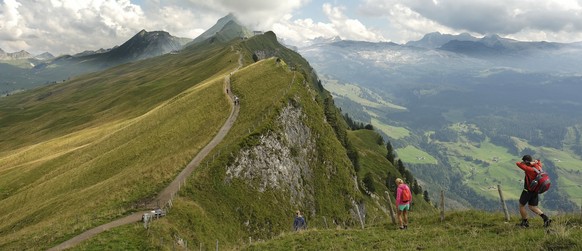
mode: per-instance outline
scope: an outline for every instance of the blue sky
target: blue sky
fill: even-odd
[[[0,48],[7,52],[26,50],[32,53],[50,52],[56,55],[113,47],[124,42],[141,30],[165,30],[176,36],[194,38],[210,27],[220,18],[230,13],[235,14],[241,22],[253,29],[273,31],[287,43],[299,46],[314,38],[339,36],[343,39],[370,41],[389,41],[399,43],[421,39],[424,34],[437,31],[443,33],[455,34],[466,32],[478,37],[490,34],[498,34],[505,37],[527,41],[573,42],[582,40],[582,0],[346,0],[291,0],[283,1],[261,0],[43,0],[0,0]]]

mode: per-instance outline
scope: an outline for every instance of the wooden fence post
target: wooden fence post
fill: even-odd
[[[361,212],[357,203],[358,202],[352,201],[353,206],[355,207],[356,213],[358,216],[359,222],[360,220],[361,228],[363,229],[365,228],[364,223],[364,221],[362,217],[362,212]]]
[[[505,201],[502,192],[501,187],[499,184],[497,185],[500,198],[500,199],[504,213],[506,222],[508,222],[510,221],[510,217]]]
[[[390,196],[388,192],[389,191],[385,191],[385,193],[387,197],[388,202],[389,212],[391,219],[392,223],[395,224],[396,224],[396,220],[394,212],[392,205],[391,197]]]
[[[440,203],[441,209],[440,216],[440,220],[443,221],[445,220],[445,207],[444,194],[444,190],[441,190],[440,202],[441,204]]]

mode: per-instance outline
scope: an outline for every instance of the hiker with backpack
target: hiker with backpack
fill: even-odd
[[[400,226],[398,228],[402,230],[407,229],[408,221],[408,212],[410,209],[410,204],[412,200],[411,192],[409,187],[405,184],[403,180],[398,177],[395,182],[397,186],[396,197],[396,201],[397,213]]]
[[[517,162],[516,165],[525,172],[524,188],[519,199],[519,209],[521,217],[521,222],[517,225],[525,228],[529,227],[528,214],[525,205],[528,204],[529,209],[541,217],[544,223],[543,227],[549,227],[552,220],[542,212],[542,210],[538,208],[539,200],[539,194],[548,190],[551,183],[548,176],[542,169],[542,163],[539,159],[534,161],[530,155],[524,155],[522,158],[522,162]]]

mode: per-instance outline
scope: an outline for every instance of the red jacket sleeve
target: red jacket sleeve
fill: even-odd
[[[525,172],[526,179],[524,185],[525,187],[529,186],[530,181],[533,180],[534,180],[537,175],[537,173],[534,169],[542,170],[542,162],[539,160],[537,160],[537,162],[531,166],[528,165],[522,162],[516,162],[516,165]]]

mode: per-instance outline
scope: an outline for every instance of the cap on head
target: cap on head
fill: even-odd
[[[534,160],[533,159],[530,155],[525,155],[522,157],[522,161],[526,162],[530,162]]]

